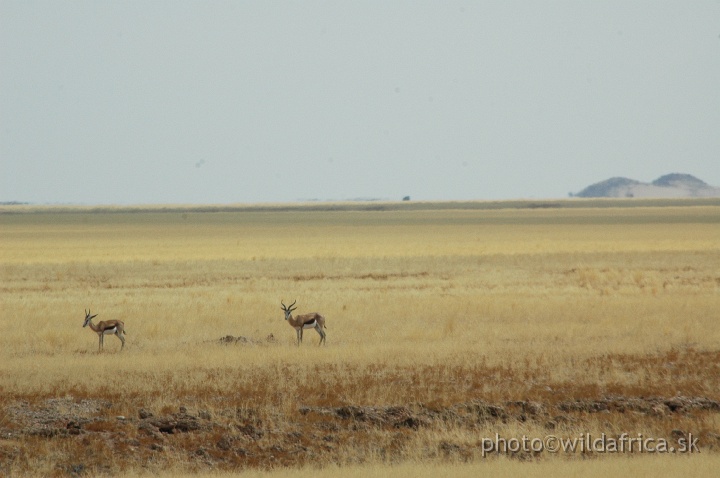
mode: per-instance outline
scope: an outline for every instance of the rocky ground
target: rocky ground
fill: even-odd
[[[542,439],[543,434],[572,438],[587,433],[617,436],[623,433],[648,436],[674,442],[690,435],[696,438],[700,453],[720,453],[720,402],[715,397],[642,395],[643,391],[628,389],[625,395],[596,395],[570,383],[562,389],[539,393],[537,400],[489,401],[474,397],[458,403],[442,404],[413,403],[388,406],[351,406],[330,401],[314,406],[301,403],[280,408],[261,402],[246,401],[229,391],[225,396],[210,396],[202,400],[189,396],[166,400],[159,410],[146,405],[153,399],[130,394],[126,397],[4,397],[0,402],[0,476],[29,474],[49,476],[80,476],[115,475],[125,470],[170,471],[232,470],[326,464],[354,464],[374,461],[429,460],[470,461],[490,454],[503,454],[522,460],[541,458],[542,453],[487,447],[483,439],[498,434],[515,439],[519,433]],[[222,344],[245,346],[274,343],[272,335],[262,339],[226,336],[217,341]],[[713,368],[703,368],[705,374],[693,380],[714,381]],[[714,355],[693,358],[708,361],[716,360]],[[667,356],[656,359],[666,363]]]
[[[141,408],[132,416],[113,415],[114,404],[107,400],[54,398],[35,403],[21,400],[3,404],[0,425],[0,474],[24,468],[40,458],[31,456],[41,442],[44,450],[53,450],[52,442],[66,452],[57,456],[57,476],[108,473],[123,465],[104,463],[100,456],[109,452],[123,456],[135,466],[180,461],[195,469],[233,469],[337,461],[339,455],[350,461],[361,461],[370,453],[382,457],[402,456],[403,445],[409,443],[415,434],[440,429],[478,430],[478,441],[473,443],[466,440],[453,441],[438,435],[436,443],[422,451],[429,458],[470,460],[478,456],[481,431],[512,423],[534,426],[549,433],[572,432],[600,415],[607,424],[626,420],[630,414],[632,423],[648,419],[657,423],[692,423],[685,420],[702,415],[720,415],[720,402],[700,397],[605,397],[600,399],[564,401],[553,404],[530,401],[491,403],[478,400],[442,408],[434,408],[419,404],[383,407],[359,406],[313,407],[299,406],[292,416],[266,417],[253,408],[233,408],[214,410],[192,410],[183,406],[174,411],[158,411]],[[698,438],[702,451],[720,451],[720,434],[707,430],[688,430],[667,426],[667,440],[693,432]],[[519,459],[532,458],[526,452],[512,453]]]

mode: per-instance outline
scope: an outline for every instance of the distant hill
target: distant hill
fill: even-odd
[[[646,183],[623,177],[615,177],[591,185],[574,195],[575,197],[594,198],[602,197],[615,198],[639,197],[646,198],[720,197],[720,188],[714,187],[689,174],[671,173],[660,177],[650,183]]]

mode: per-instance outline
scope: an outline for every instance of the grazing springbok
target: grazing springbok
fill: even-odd
[[[293,307],[297,301],[295,301],[289,306],[285,306],[281,300],[282,309],[285,313],[285,320],[296,330],[297,336],[297,345],[301,345],[303,334],[303,330],[314,328],[320,336],[320,340],[319,345],[325,344],[326,334],[323,329],[325,329],[325,318],[317,312],[301,315],[293,318],[292,313],[296,308]]]
[[[90,326],[91,329],[99,335],[99,351],[104,348],[104,335],[114,334],[122,341],[121,350],[124,348],[125,343],[125,339],[123,336],[125,333],[123,321],[115,320],[101,321],[96,325],[92,323],[92,319],[98,315],[91,315],[90,310],[85,310],[85,319],[83,327]]]

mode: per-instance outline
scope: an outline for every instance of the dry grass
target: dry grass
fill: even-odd
[[[173,210],[86,210],[51,212],[24,208],[20,214],[0,214],[0,434],[0,473],[45,475],[232,470],[291,466],[300,477],[302,467],[330,464],[380,474],[389,464],[393,474],[422,474],[416,469],[455,465],[459,473],[488,465],[479,455],[478,439],[496,434],[542,436],[552,429],[565,436],[627,432],[667,438],[679,430],[701,436],[702,455],[687,457],[700,474],[716,457],[720,442],[719,412],[694,400],[720,401],[720,332],[716,326],[720,301],[720,206],[689,203],[675,207],[536,209],[446,209],[314,211],[309,209]],[[327,317],[328,347],[317,348],[317,333],[306,330],[303,347],[294,347],[294,331],[284,323],[280,302],[298,299],[299,314],[317,310]],[[117,338],[106,337],[104,354],[97,354],[97,335],[80,327],[87,307],[102,318],[125,320],[128,344],[121,355]],[[192,417],[200,428],[181,433],[160,433],[139,416],[139,409],[175,421]],[[691,400],[680,408],[624,410],[627,399],[668,400],[678,396]],[[650,469],[684,461],[677,457],[632,459],[603,457],[602,462],[624,462]],[[539,458],[536,470],[581,466],[574,460]],[[476,419],[464,412],[479,403],[502,411],[498,416]],[[518,409],[517,403],[540,403],[540,411],[530,415]],[[517,461],[500,459],[491,464],[512,473]],[[225,335],[248,338],[250,342],[220,343]],[[610,409],[598,414],[591,408],[610,399]],[[361,410],[365,416],[343,417],[347,411]],[[122,450],[104,462],[104,451]],[[577,411],[567,404],[580,400]]]
[[[693,458],[680,459],[670,456],[646,456],[629,458],[625,457],[613,460],[548,460],[530,464],[514,460],[501,459],[469,464],[447,463],[404,463],[396,465],[375,465],[316,468],[286,469],[267,471],[247,471],[238,476],[249,478],[319,478],[343,476],[345,478],[382,478],[390,476],[400,478],[436,477],[473,478],[480,476],[522,476],[530,478],[544,478],[548,476],[580,476],[587,478],[614,476],[631,476],[640,478],[700,476],[714,476],[720,466],[720,453],[703,458],[700,464]],[[238,475],[221,473],[184,475],[180,472],[173,472],[166,475],[181,478],[185,476],[219,478]],[[142,477],[146,474],[132,474],[128,477]]]

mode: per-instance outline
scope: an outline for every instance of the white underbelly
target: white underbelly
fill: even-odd
[[[117,328],[115,327],[112,328],[103,330],[103,334],[107,335],[111,334],[115,334],[117,332]]]
[[[306,324],[303,327],[303,329],[311,329],[316,327],[317,323],[318,322],[313,321],[313,322]]]

